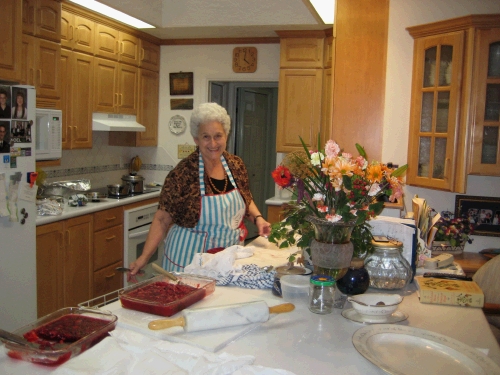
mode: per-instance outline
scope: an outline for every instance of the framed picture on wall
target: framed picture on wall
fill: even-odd
[[[169,73],[170,83],[170,95],[193,95],[193,72],[181,72],[177,73]]]
[[[473,235],[486,236],[491,236],[500,237],[500,197],[469,196],[465,195],[457,195],[455,205],[455,218],[466,217],[475,227]]]

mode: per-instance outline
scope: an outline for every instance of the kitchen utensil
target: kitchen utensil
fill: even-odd
[[[427,272],[423,274],[423,277],[428,278],[448,279],[452,280],[456,280],[473,281],[473,279],[472,278],[465,275],[448,274],[444,273],[434,272]]]
[[[116,270],[120,272],[130,272],[131,270],[131,269],[124,267],[117,267]],[[145,271],[141,269],[137,273],[138,275],[142,275],[145,274]]]
[[[154,263],[152,263],[152,268],[157,272],[161,274],[166,276],[177,284],[182,284],[182,282],[173,274],[167,271],[158,265]]]
[[[152,330],[158,330],[178,326],[183,327],[184,331],[188,332],[208,330],[261,322],[266,322],[269,318],[269,314],[274,313],[281,313],[293,311],[295,307],[292,303],[281,304],[276,306],[269,307],[265,301],[255,301],[251,302],[222,306],[193,309],[186,309],[182,311],[182,316],[174,319],[162,319],[151,321],[147,326]]]
[[[107,194],[105,194],[97,192],[91,192],[83,194],[92,202],[99,202],[102,200],[107,198]]]
[[[139,193],[143,193],[144,191],[144,177],[136,174],[131,173],[128,175],[124,175],[122,176],[122,180],[124,183],[129,185],[129,193],[132,194]]]
[[[139,156],[135,156],[135,157],[131,159],[129,166],[129,170],[130,174],[137,174],[139,171],[142,165],[142,162]]]
[[[19,344],[25,346],[34,347],[38,348],[38,345],[32,343],[27,340],[22,336],[17,335],[7,331],[0,329],[0,339],[2,339]]]
[[[119,291],[119,297],[122,307],[147,313],[163,316],[172,316],[187,307],[201,300],[215,291],[215,279],[203,276],[191,274],[180,273],[176,275],[184,285],[177,285],[169,278],[163,275],[159,275],[133,285]],[[169,292],[173,288],[165,288],[165,284],[170,284],[171,287],[175,287],[181,290],[187,286],[192,287],[190,293],[182,295],[173,295]],[[156,293],[155,300],[142,295],[150,287],[158,289]],[[157,297],[165,297],[163,299]]]
[[[108,195],[113,196],[119,197],[124,196],[128,196],[129,194],[129,184],[109,184],[111,185],[107,185],[108,191]]]
[[[367,293],[369,294],[364,294],[348,297],[347,301],[351,302],[353,307],[359,314],[373,316],[389,316],[397,310],[399,304],[403,301],[403,297],[397,294]]]

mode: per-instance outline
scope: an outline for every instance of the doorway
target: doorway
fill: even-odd
[[[216,102],[227,109],[232,121],[232,129],[229,136],[227,150],[232,153],[242,158],[247,168],[250,181],[250,187],[255,203],[263,215],[267,220],[267,210],[265,201],[275,195],[275,188],[271,173],[276,166],[276,133],[278,86],[278,82],[230,82],[212,81],[210,85],[210,91],[209,95],[210,101]],[[258,236],[257,227],[247,221],[248,239]]]

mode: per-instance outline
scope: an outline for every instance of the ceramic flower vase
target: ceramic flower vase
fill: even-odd
[[[308,216],[307,219],[313,226],[316,238],[312,240],[310,246],[312,262],[314,267],[313,274],[320,274],[332,276],[337,281],[346,274],[352,258],[353,252],[353,245],[350,241],[352,231],[354,227],[354,223],[335,222],[331,222],[325,219],[312,216]]]
[[[360,258],[353,257],[350,265],[346,274],[342,278],[337,281],[337,286],[340,291],[344,294],[348,295],[352,295],[363,294],[369,288],[370,280],[368,272],[364,266],[364,260]]]

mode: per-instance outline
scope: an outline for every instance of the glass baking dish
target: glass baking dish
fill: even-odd
[[[176,286],[176,282],[163,275],[156,276],[152,278],[130,286],[118,292],[122,307],[161,316],[171,316],[179,312],[213,293],[215,289],[215,280],[207,277],[192,274],[178,273],[174,273],[180,282],[180,286]],[[166,299],[170,297],[174,286],[181,289],[183,284],[196,288],[187,294],[181,293],[175,300],[167,302],[162,302],[161,299]],[[146,296],[136,295],[148,291],[157,286],[158,301],[152,301]],[[170,285],[163,288],[165,283]]]
[[[116,326],[117,317],[109,312],[96,309],[69,307],[58,310],[39,319],[13,332],[18,335],[23,336],[31,343],[27,346],[3,340],[9,357],[49,366],[59,365],[74,357],[95,345],[108,335]],[[42,331],[60,338],[54,340],[40,337],[37,341],[36,336]],[[72,337],[71,340],[77,340],[72,342],[67,342],[61,337]],[[89,327],[89,323],[97,323],[98,327]],[[78,329],[73,328],[79,324]],[[84,316],[92,319],[82,318]]]

